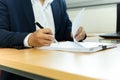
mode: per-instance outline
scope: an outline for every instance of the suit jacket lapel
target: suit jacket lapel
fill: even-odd
[[[58,0],[54,0],[51,5],[52,9],[53,15],[55,26],[55,31],[57,32],[59,29],[61,24],[61,20],[60,22],[61,18],[60,13],[60,9],[59,5],[61,5],[56,1]]]
[[[30,25],[34,28],[35,28],[34,20],[35,21],[32,5],[31,2],[31,0],[22,0],[23,2],[23,6],[26,18],[28,19]],[[59,15],[61,15],[60,10],[60,6],[59,8],[60,4],[56,1],[58,0],[54,0],[51,5],[52,9],[53,15],[55,26],[56,33],[58,31],[61,25],[61,21],[59,20],[61,20],[61,16]]]
[[[33,10],[31,2],[31,0],[23,0],[23,6],[25,14],[26,17],[31,27],[32,26],[34,30],[35,28],[34,20],[35,22]]]

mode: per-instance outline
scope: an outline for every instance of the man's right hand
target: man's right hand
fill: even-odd
[[[52,32],[49,28],[43,28],[45,29],[40,29],[34,32],[29,36],[28,41],[29,46],[37,47],[44,46],[49,46],[52,42],[54,38]]]

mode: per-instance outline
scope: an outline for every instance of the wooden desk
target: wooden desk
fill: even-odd
[[[30,49],[25,49],[21,50],[5,48],[3,50],[1,47],[0,52],[0,68],[20,75],[23,75],[30,78],[34,78],[37,80],[39,80],[39,76],[49,77],[50,78],[60,80],[94,80],[98,79],[111,80],[119,80],[120,78],[119,73],[120,75],[120,45],[117,46],[119,47],[111,49],[94,53],[77,53],[67,52],[57,51],[39,50],[34,48]]]

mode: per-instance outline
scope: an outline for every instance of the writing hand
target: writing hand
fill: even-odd
[[[45,46],[49,46],[52,42],[54,38],[52,32],[49,28],[43,28],[45,29],[40,29],[34,32],[30,35],[28,39],[28,43],[29,45],[34,47]]]

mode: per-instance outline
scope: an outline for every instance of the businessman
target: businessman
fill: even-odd
[[[5,48],[14,48],[21,49],[27,47],[34,47],[50,45],[53,42],[54,38],[59,41],[63,41],[67,40],[72,41],[73,39],[71,32],[71,28],[72,24],[66,11],[66,5],[65,0],[0,0],[0,47]],[[75,36],[77,41],[81,41],[85,39],[86,35],[85,36],[85,32],[81,26],[77,32],[76,36]],[[43,25],[44,29],[39,29],[41,28],[37,25],[36,24],[37,21],[42,27]],[[13,79],[16,80],[20,80],[18,79]],[[25,80],[27,80],[26,78]]]

